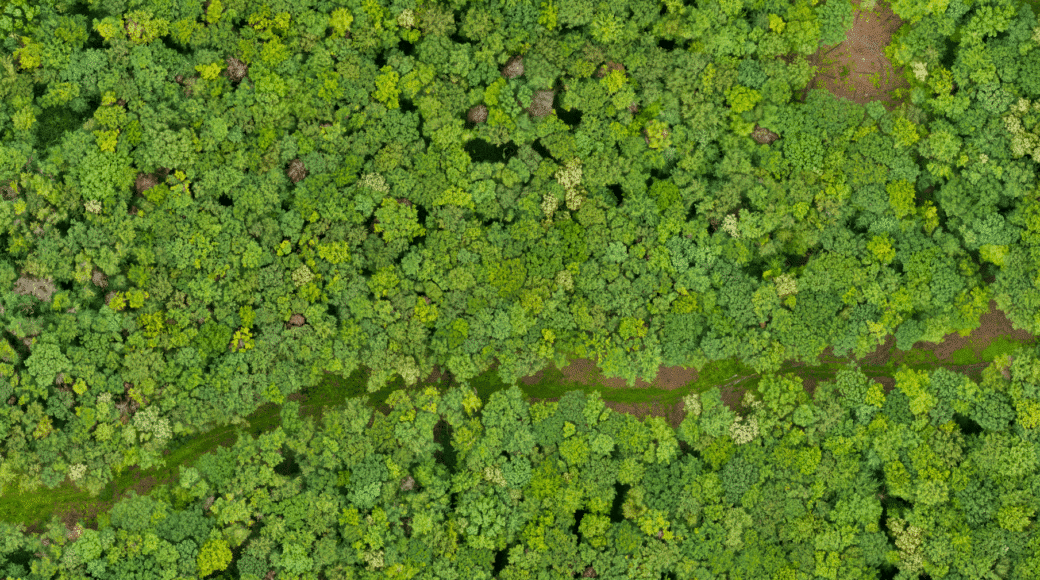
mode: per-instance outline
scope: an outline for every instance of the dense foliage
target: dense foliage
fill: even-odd
[[[893,4],[907,24],[887,51],[912,74],[909,103],[893,110],[839,100],[820,90],[795,100],[814,74],[806,59],[823,40],[833,42],[849,11],[808,0],[706,0],[689,6],[680,2],[380,2],[376,0],[149,2],[133,0],[53,0],[11,26],[0,61],[0,295],[0,430],[3,434],[0,484],[52,488],[67,479],[96,494],[122,468],[155,465],[170,438],[227,423],[316,382],[325,373],[370,368],[373,392],[399,374],[412,386],[438,364],[462,382],[495,365],[506,383],[570,356],[591,356],[610,377],[654,376],[659,365],[693,365],[737,355],[765,373],[787,359],[812,360],[826,348],[862,356],[893,332],[900,348],[975,328],[993,297],[1020,329],[1040,328],[1038,164],[1040,153],[1040,28],[1029,6],[1002,1]]]
[[[1025,349],[986,368],[980,384],[945,368],[931,372],[900,371],[890,393],[852,366],[808,396],[795,376],[766,375],[762,402],[746,397],[744,417],[723,406],[718,388],[685,399],[686,418],[676,431],[658,416],[645,421],[607,409],[600,397],[573,390],[557,402],[526,403],[519,388],[495,392],[484,406],[471,390],[393,392],[386,416],[355,398],[314,425],[292,401],[282,408],[283,425],[255,439],[248,434],[180,472],[179,481],[119,502],[93,526],[69,528],[55,516],[41,537],[27,537],[9,525],[0,526],[9,577],[40,579],[82,578],[187,580],[200,577],[322,579],[496,579],[596,577],[604,580],[679,578],[854,579],[919,578],[1032,580],[1040,576],[1040,535],[1035,532],[1040,501],[1040,391],[1040,358]]]

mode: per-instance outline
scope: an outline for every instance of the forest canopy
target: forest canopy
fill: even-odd
[[[854,364],[841,369],[809,397],[795,373],[767,373],[762,382],[762,400],[746,394],[739,414],[723,403],[718,387],[683,398],[685,417],[676,430],[659,416],[643,420],[608,408],[597,392],[570,391],[557,401],[529,403],[518,386],[494,392],[485,402],[467,388],[395,390],[382,413],[357,396],[315,422],[292,400],[281,408],[281,424],[256,436],[242,430],[233,445],[219,447],[145,495],[131,493],[93,521],[70,523],[55,514],[37,536],[0,522],[7,558],[0,568],[10,578],[198,579],[468,578],[510,580],[533,577],[629,579],[738,577],[856,579],[991,578],[1030,580],[1040,572],[1040,535],[1036,534],[1037,501],[1040,361],[1030,346],[987,366],[979,383],[950,369],[896,371],[894,388],[887,392]]]
[[[785,359],[812,363],[825,348],[862,357],[894,333],[901,348],[974,329],[993,299],[1018,329],[1040,331],[1040,190],[1040,25],[1032,5],[1004,0],[890,5],[904,23],[883,52],[906,76],[900,103],[857,103],[808,86],[815,72],[808,56],[840,38],[862,7],[843,0],[707,0],[700,2],[381,2],[376,0],[152,2],[112,0],[3,2],[0,98],[0,379],[1,485],[54,488],[68,478],[96,495],[119,471],[158,464],[170,439],[240,420],[266,402],[280,404],[327,374],[370,369],[370,392],[399,377],[412,387],[438,366],[462,383],[493,367],[507,384],[569,357],[591,357],[606,375],[633,382],[665,365],[700,366],[737,356],[761,373],[775,371]],[[1010,411],[994,402],[994,425]]]

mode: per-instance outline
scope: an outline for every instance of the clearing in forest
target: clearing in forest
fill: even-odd
[[[557,391],[554,397],[530,397],[531,401],[542,400],[558,400],[558,394],[575,388],[592,387],[600,391],[608,407],[616,411],[632,414],[642,419],[648,416],[664,417],[675,429],[686,416],[682,396],[693,391],[702,392],[714,386],[720,387],[722,401],[731,409],[743,414],[743,396],[749,389],[754,390],[761,375],[733,360],[713,362],[701,369],[678,367],[661,367],[658,376],[649,380],[639,379],[635,388],[628,390],[623,379],[605,378],[592,360],[576,359],[561,370],[550,364],[548,368],[520,381],[525,391]],[[955,333],[948,334],[938,343],[920,341],[906,352],[895,349],[895,338],[891,335],[871,353],[862,358],[834,356],[831,346],[819,356],[817,366],[789,360],[777,374],[792,372],[801,378],[807,392],[812,395],[819,381],[833,381],[838,370],[856,362],[869,378],[884,385],[886,392],[894,387],[893,372],[903,365],[928,372],[940,366],[963,373],[977,381],[981,379],[980,373],[990,362],[1013,351],[1022,344],[1036,344],[1034,336],[1023,330],[1016,329],[991,299],[988,312],[981,315],[980,326],[965,337]],[[545,379],[552,387],[538,384]]]
[[[891,111],[901,103],[894,96],[896,89],[910,87],[903,75],[903,68],[894,68],[884,53],[884,49],[903,22],[892,10],[887,2],[875,2],[871,0],[853,0],[855,15],[853,28],[847,33],[845,42],[832,46],[823,46],[808,59],[811,65],[817,67],[817,74],[802,94],[803,101],[810,90],[817,88],[826,90],[837,97],[863,104],[879,100]]]

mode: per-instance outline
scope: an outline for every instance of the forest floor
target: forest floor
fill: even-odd
[[[816,53],[808,58],[810,65],[817,67],[817,74],[800,96],[803,102],[810,90],[817,88],[826,90],[835,96],[861,104],[879,100],[891,111],[901,104],[902,89],[908,89],[909,85],[904,76],[902,68],[894,68],[884,53],[884,48],[889,44],[891,37],[904,23],[892,10],[887,2],[873,2],[869,0],[853,0],[855,17],[853,27],[848,33],[844,42],[832,46],[822,45]]]

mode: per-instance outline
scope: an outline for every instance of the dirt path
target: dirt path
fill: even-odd
[[[1022,341],[1031,341],[1034,337],[1025,331],[1013,329],[1002,311],[997,309],[995,301],[990,301],[990,311],[981,316],[981,326],[966,337],[951,333],[938,343],[920,342],[914,345],[915,350],[933,353],[939,364],[957,372],[976,373],[986,367],[988,363],[956,364],[953,360],[953,353],[968,347],[977,358],[1000,336]],[[171,475],[158,478],[131,467],[129,474],[140,474],[129,488],[120,488],[107,499],[94,498],[83,501],[58,501],[63,505],[55,510],[71,534],[78,534],[74,527],[77,521],[85,522],[87,527],[96,528],[96,515],[108,511],[117,500],[127,497],[131,488],[140,495],[149,493],[154,486],[160,483],[172,484],[177,478]],[[685,417],[682,400],[666,404],[658,400],[639,403],[606,401],[607,406],[616,411],[631,414],[641,419],[650,416],[664,417],[675,429]],[[625,389],[625,380],[604,378],[593,362],[585,358],[573,361],[561,370],[566,380],[577,385],[602,384],[612,389]],[[699,378],[697,369],[680,367],[661,367],[656,377],[649,381],[638,379],[635,389],[656,389],[671,391],[685,387]],[[723,401],[732,409],[738,410],[747,386],[758,374],[728,376],[721,385]],[[905,354],[895,350],[895,339],[890,336],[883,345],[858,361],[867,373],[888,363],[893,356],[901,357]],[[287,398],[300,402],[302,415],[318,418],[325,402],[296,392]],[[803,363],[787,364],[801,375],[806,392],[813,394],[819,375]],[[204,436],[215,437],[223,447],[233,445],[235,434],[215,432]],[[449,377],[436,371],[424,383],[445,386],[451,382]],[[819,358],[820,363],[844,363],[852,359],[835,357],[829,348]],[[544,375],[545,370],[520,380],[526,385],[536,384]],[[38,534],[44,532],[44,522],[40,521],[28,526],[27,533]],[[891,388],[894,382],[888,376],[874,376],[875,380]],[[378,409],[385,414],[389,412],[387,405],[378,405]],[[559,398],[542,399],[530,398],[531,402],[542,400],[555,401]],[[165,468],[176,471],[176,466]]]
[[[983,352],[998,336],[1025,342],[1034,340],[1034,336],[1022,330],[1014,329],[1002,311],[997,308],[995,301],[990,300],[988,312],[980,317],[981,326],[965,337],[953,332],[945,336],[941,342],[917,342],[912,351],[923,351],[933,354],[938,361],[937,366],[942,366],[954,371],[971,375],[979,372],[990,364],[986,362],[959,364],[951,357],[956,352],[969,347],[976,358],[981,359]],[[673,427],[678,427],[685,416],[682,400],[666,405],[659,401],[636,403],[606,401],[607,406],[616,411],[632,414],[642,419],[648,416],[665,417]],[[821,364],[858,362],[869,375],[872,367],[883,367],[895,356],[902,358],[905,354],[895,349],[895,337],[889,334],[885,343],[861,359],[853,357],[835,357],[830,346],[817,358]],[[569,381],[584,385],[602,384],[612,389],[625,389],[625,380],[617,378],[605,378],[592,360],[578,358],[560,370]],[[683,387],[697,380],[699,375],[697,369],[680,367],[661,367],[658,376],[649,381],[639,378],[634,389],[654,388],[669,391]],[[720,387],[723,402],[733,410],[738,410],[746,388],[742,386],[759,374],[730,376]],[[811,396],[814,392],[818,381],[810,366],[791,361],[785,366],[790,367],[802,378],[804,387]],[[874,376],[874,380],[885,386],[886,392],[894,388],[894,379],[887,376]],[[545,370],[521,379],[525,385],[534,385],[544,376]],[[541,399],[531,398],[532,402],[539,400],[555,401],[559,399]]]

